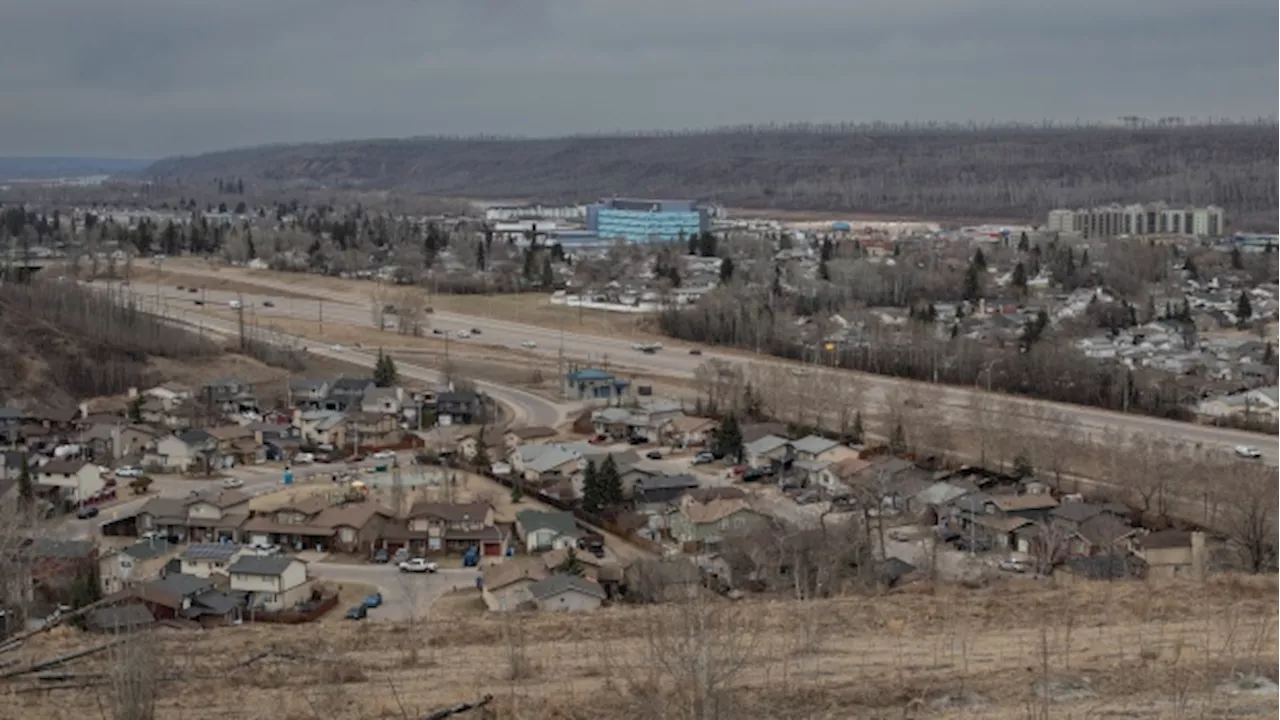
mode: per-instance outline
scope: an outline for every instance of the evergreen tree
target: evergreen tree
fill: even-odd
[[[1082,252],[1082,255],[1080,261],[1080,267],[1087,269],[1090,264],[1090,260],[1088,250],[1086,247]]]
[[[964,288],[963,295],[966,300],[976,300],[980,298],[982,294],[981,271],[976,263],[971,263],[967,268],[964,280]]]
[[[1018,252],[1027,252],[1029,248],[1029,239],[1026,232],[1022,230],[1017,248]]]
[[[719,272],[720,282],[725,284],[731,281],[734,271],[734,263],[732,258],[724,258],[721,263]]]
[[[818,276],[820,280],[829,282],[831,279],[828,267],[827,262],[824,260],[819,262],[818,271]]]
[[[592,513],[597,513],[603,506],[603,495],[600,483],[598,470],[593,460],[588,460],[583,476],[583,493],[582,504],[584,509]]]
[[[27,454],[24,452],[20,458],[20,462],[18,484],[19,497],[22,503],[29,508],[35,499],[35,489]]]
[[[599,487],[602,507],[614,507],[619,505],[624,501],[619,468],[612,454],[608,454],[602,464],[597,474],[597,480]]]
[[[476,452],[473,458],[473,463],[476,468],[482,472],[489,472],[491,468],[491,461],[489,457],[488,450],[482,438],[477,438]]]
[[[566,559],[561,565],[556,568],[558,573],[566,574],[580,577],[584,575],[585,571],[584,565],[578,557],[574,548],[570,547],[567,554]]]
[[[890,436],[889,441],[889,448],[891,453],[895,454],[900,454],[905,452],[907,448],[905,429],[900,419],[895,424]]]
[[[1183,268],[1187,273],[1190,280],[1199,280],[1198,268],[1196,266],[1192,257],[1188,256],[1184,264]]]
[[[395,384],[398,373],[394,362],[392,358],[384,353],[380,347],[374,370],[374,382],[379,387],[389,387]]]
[[[713,438],[713,452],[736,462],[741,462],[744,453],[742,432],[736,414],[730,412],[722,421]]]
[[[981,248],[977,248],[972,259],[972,264],[982,270],[987,270],[987,265],[984,254]]]
[[[141,410],[143,402],[143,398],[140,396],[130,402],[127,411],[128,416],[131,423],[142,423]]]
[[[1238,326],[1243,327],[1247,325],[1253,314],[1251,303],[1247,291],[1242,291],[1238,298],[1236,315],[1238,319]]]
[[[477,251],[476,256],[477,266],[480,271],[484,271],[486,268],[486,248],[484,243],[482,243],[477,245]]]
[[[1244,270],[1244,263],[1242,255],[1238,245],[1233,245],[1231,252],[1231,263],[1233,268],[1237,270]]]
[[[1027,290],[1027,276],[1026,269],[1023,263],[1019,261],[1015,266],[1012,273],[1011,282],[1012,287],[1017,291],[1019,295],[1024,295]]]
[[[555,276],[549,254],[544,254],[541,275],[541,283],[544,288],[550,288],[554,286],[555,282]]]
[[[852,442],[856,444],[860,444],[864,441],[865,429],[862,414],[859,409],[855,414],[852,426],[849,432],[849,437]]]

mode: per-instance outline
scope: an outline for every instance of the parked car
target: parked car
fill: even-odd
[[[1022,561],[1013,559],[1007,559],[999,562],[998,566],[1000,570],[1020,574],[1025,573],[1030,569],[1028,564]]]
[[[345,615],[345,618],[351,620],[363,620],[367,618],[368,614],[368,609],[363,603],[349,608]]]
[[[280,546],[269,544],[255,544],[249,544],[249,549],[254,551],[260,555],[271,556],[279,555],[281,552]]]
[[[704,451],[696,454],[692,459],[691,464],[696,465],[706,464],[714,462],[716,459],[713,453]]]
[[[455,336],[459,339],[467,339],[471,337],[471,333],[466,330],[458,330]]]
[[[650,451],[646,453],[646,458],[654,460],[659,460],[663,458],[661,451],[655,449]]]
[[[235,477],[230,477],[222,480],[222,487],[229,489],[241,488],[244,484],[244,482],[241,478]]]
[[[307,464],[315,461],[315,456],[311,453],[304,452],[296,454],[293,458],[293,462],[296,464]]]
[[[537,348],[537,343],[532,340],[527,340],[521,343],[522,347],[529,349]]]
[[[643,437],[633,436],[628,439],[629,444],[634,445],[643,445],[648,443],[648,439]]]
[[[423,558],[412,558],[412,559],[399,563],[398,567],[400,572],[423,573],[435,573],[438,569],[438,565],[434,562],[429,561]]]
[[[906,531],[899,529],[893,529],[888,533],[889,539],[899,542],[906,542],[910,540],[910,537]]]
[[[78,511],[76,515],[77,519],[90,519],[96,517],[99,513],[99,509],[95,506],[85,506]]]
[[[372,558],[372,562],[378,564],[387,564],[390,560],[390,553],[384,548],[374,551]]]
[[[190,287],[192,288],[188,288],[188,292],[193,293],[199,292],[197,291],[199,290],[195,287]]]
[[[364,607],[369,608],[375,608],[381,606],[383,603],[383,598],[380,592],[374,592],[374,593],[367,595],[363,600]]]
[[[192,302],[194,303],[193,304],[197,306],[203,306],[204,302],[200,300],[196,300]]]
[[[242,303],[237,300],[232,300],[228,302],[229,308],[234,309],[242,309]]]
[[[689,354],[697,356],[702,355],[702,350],[697,348],[696,348],[689,350]]]
[[[481,329],[477,328],[471,328],[470,332],[474,335],[478,335],[482,334],[482,333]]]
[[[142,469],[134,466],[125,466],[115,470],[116,477],[136,478],[141,477],[144,473]]]
[[[383,450],[375,453],[371,456],[375,459],[394,459],[396,456],[396,452],[389,450]]]
[[[263,307],[270,307],[268,308],[275,307],[275,303],[269,300],[264,300],[262,303]]]
[[[597,445],[606,443],[610,439],[604,435],[596,435],[589,439],[589,444]]]

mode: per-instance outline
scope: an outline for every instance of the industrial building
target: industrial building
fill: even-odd
[[[612,198],[587,206],[587,229],[597,233],[601,239],[613,239],[620,238],[636,242],[661,241],[672,241],[710,230],[711,209],[693,200],[668,200]]]
[[[1175,208],[1161,202],[1123,206],[1116,204],[1085,209],[1056,209],[1049,212],[1046,230],[1053,232],[1067,232],[1079,234],[1087,238],[1123,236],[1178,235],[1216,237],[1223,234],[1225,226],[1223,209],[1216,206]]]

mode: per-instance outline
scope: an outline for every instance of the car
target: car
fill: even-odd
[[[413,558],[399,563],[398,568],[400,572],[421,573],[435,573],[438,569],[438,565],[434,562],[429,561],[423,558]]]
[[[334,344],[330,346],[330,349],[334,351],[341,351],[345,348],[340,344]]]
[[[740,479],[744,482],[755,482],[764,479],[767,475],[762,469],[756,468],[751,468],[746,470],[741,474]]]
[[[177,288],[176,289],[180,291],[185,290],[185,288],[183,285],[179,285],[175,287]]]
[[[594,445],[604,444],[608,442],[609,438],[604,435],[596,435],[588,440],[588,443]]]
[[[87,506],[82,508],[77,512],[76,517],[79,519],[90,519],[96,517],[99,513],[99,509],[95,506]]]
[[[276,545],[264,543],[253,543],[248,545],[248,549],[261,556],[275,556],[281,553],[280,547]]]
[[[198,288],[195,287],[191,287],[187,289],[189,293],[194,293],[198,292]]]
[[[1261,458],[1261,451],[1255,446],[1237,445],[1234,449],[1236,455],[1243,458],[1253,459],[1257,459]]]
[[[471,333],[465,330],[460,330],[456,332],[456,337],[459,339],[467,339],[471,337]]]
[[[373,553],[372,562],[376,564],[386,564],[390,562],[390,555],[385,548],[380,548]]]
[[[631,445],[643,445],[648,443],[648,439],[643,437],[634,436],[628,439],[628,443]]]
[[[1007,559],[998,562],[998,568],[1003,571],[1021,574],[1026,573],[1029,569],[1029,565],[1022,561],[1014,559]]]
[[[266,307],[271,308],[275,307],[275,305],[273,301],[267,300],[265,300],[261,303],[263,307]]]
[[[365,596],[362,604],[367,608],[375,608],[380,607],[383,603],[383,595],[379,592],[375,592]]]
[[[438,328],[432,328],[432,333],[436,335],[440,335],[444,334],[442,330]]]
[[[482,334],[482,333],[481,329],[477,328],[471,328],[470,332],[474,335],[478,335]]]
[[[898,529],[893,529],[888,533],[889,539],[899,542],[906,542],[910,540],[910,537],[905,530]]]
[[[232,309],[241,309],[243,306],[241,302],[237,300],[232,300],[228,302],[228,306]]]
[[[663,456],[660,450],[652,450],[646,453],[646,458],[654,460],[660,460]]]
[[[697,348],[696,348],[689,350],[689,354],[692,355],[698,356],[702,355],[702,350]]]
[[[234,489],[242,487],[244,483],[243,479],[236,477],[230,477],[223,480],[221,484],[223,488],[230,489]]]
[[[651,347],[647,347],[642,349],[642,353],[651,355],[656,354],[657,350]]]
[[[354,606],[348,609],[344,617],[349,620],[363,620],[367,618],[368,614],[368,609],[362,602],[362,604]]]
[[[293,458],[293,462],[296,464],[307,464],[315,461],[315,455],[309,452],[297,453]]]
[[[115,470],[116,477],[136,478],[140,477],[144,474],[142,469],[134,466],[125,466]]]
[[[692,459],[691,464],[696,465],[706,464],[714,462],[716,459],[713,453],[704,451],[696,454]]]
[[[206,303],[200,300],[195,300],[194,299],[193,304],[197,306],[202,306]]]
[[[525,340],[521,345],[525,348],[532,349],[537,347],[537,343],[532,340]]]

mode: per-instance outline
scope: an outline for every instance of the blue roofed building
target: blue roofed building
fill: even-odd
[[[565,381],[565,391],[567,396],[572,399],[608,399],[621,398],[625,394],[631,382],[617,378],[612,374],[602,370],[588,368],[573,371],[567,374]]]

